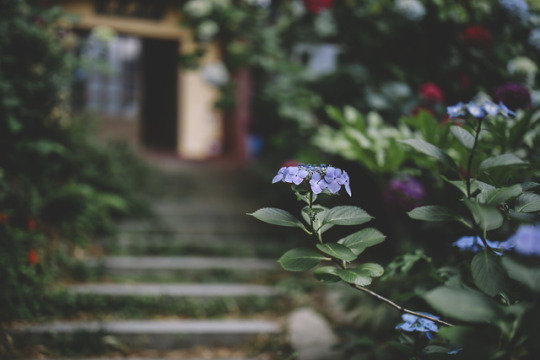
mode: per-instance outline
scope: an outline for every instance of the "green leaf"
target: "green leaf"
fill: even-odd
[[[385,240],[386,236],[382,234],[379,230],[372,228],[367,228],[362,230],[361,230],[339,240],[338,243],[347,246],[351,251],[357,255],[363,252],[365,248],[379,244]]]
[[[502,226],[504,219],[503,217],[496,207],[489,205],[484,205],[472,200],[464,199],[464,202],[472,214],[476,223],[482,228],[484,232],[496,229]]]
[[[357,285],[362,286],[366,286],[371,284],[372,280],[368,272],[364,270],[350,269],[337,269],[337,275],[344,281],[348,283]]]
[[[485,293],[492,297],[505,291],[507,283],[507,276],[497,257],[485,250],[475,256],[471,263],[471,270],[473,279],[476,286]]]
[[[447,316],[460,320],[468,322],[489,322],[495,317],[497,309],[494,303],[491,299],[479,292],[472,290],[442,286],[434,289],[428,292],[424,295],[425,300],[437,311]]]
[[[314,229],[318,229],[319,233],[321,234],[334,226],[334,224],[328,224],[322,225],[324,219],[326,215],[326,211],[329,209],[320,205],[313,205],[313,211],[315,215],[314,219],[313,224]],[[306,223],[310,224],[309,207],[304,207],[301,214]]]
[[[472,149],[474,144],[474,138],[468,131],[463,128],[459,126],[451,126],[450,129],[452,133],[457,139],[460,143],[468,149]]]
[[[378,277],[382,276],[384,272],[384,268],[380,265],[375,263],[365,263],[360,265],[356,268],[357,270],[366,271],[369,275],[371,277]]]
[[[286,270],[291,271],[303,271],[308,270],[316,266],[321,260],[326,259],[325,257],[316,251],[311,249],[298,248],[287,251],[284,255],[282,255],[278,261],[282,267]]]
[[[418,207],[407,213],[413,219],[427,221],[435,222],[442,221],[452,221],[458,218],[456,214],[449,209],[445,207],[436,205],[430,205],[426,206]]]
[[[410,139],[406,140],[399,141],[412,147],[418,151],[436,159],[447,165],[452,168],[457,168],[457,167],[453,159],[447,154],[439,148],[423,140],[417,139]]]
[[[267,223],[281,226],[292,227],[297,227],[305,229],[304,225],[290,213],[284,210],[275,208],[270,208],[262,208],[258,210],[253,213],[247,213],[250,215],[262,221]]]
[[[540,211],[540,195],[533,193],[529,192],[525,192],[520,196],[517,199],[515,207],[516,212],[535,212]]]
[[[498,205],[503,203],[512,198],[519,196],[522,192],[522,188],[519,184],[508,187],[495,188],[482,191],[477,197],[478,201],[483,204],[494,205]]]
[[[340,278],[337,273],[338,268],[331,266],[322,266],[324,267],[319,267],[314,270],[314,275],[316,279],[322,282],[336,282],[340,280]]]
[[[536,293],[540,293],[540,267],[531,268],[518,263],[507,256],[504,256],[502,260],[502,265],[508,273],[509,277],[523,284],[529,288]]]
[[[321,251],[335,258],[346,261],[351,261],[355,260],[357,256],[347,247],[343,245],[335,243],[319,243],[315,246]]]
[[[513,154],[504,154],[497,156],[488,158],[481,163],[479,169],[481,171],[485,171],[493,168],[505,166],[523,165],[528,164],[523,161]]]
[[[327,211],[323,224],[347,225],[359,225],[368,222],[373,218],[367,212],[362,209],[358,207],[352,206],[337,206]]]

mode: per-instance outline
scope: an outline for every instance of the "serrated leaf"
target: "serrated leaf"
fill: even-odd
[[[460,143],[468,149],[472,149],[474,144],[474,138],[468,131],[463,128],[459,126],[451,126],[450,129],[452,133],[457,139]]]
[[[357,256],[347,247],[343,245],[335,243],[317,243],[317,248],[324,253],[329,255],[335,258],[346,261],[351,261],[355,260]]]
[[[479,169],[481,171],[485,171],[493,168],[505,166],[525,165],[527,163],[523,161],[513,154],[502,154],[502,155],[491,157],[485,160],[480,164]]]
[[[490,322],[496,316],[497,310],[494,302],[488,297],[477,291],[459,288],[447,287],[442,286],[434,289],[428,292],[424,295],[424,299],[437,311],[447,316],[460,320],[468,322]]]
[[[358,207],[354,206],[337,206],[326,211],[326,215],[323,224],[348,225],[359,225],[368,222],[373,218],[366,211]]]
[[[540,293],[540,267],[533,268],[525,266],[513,260],[507,256],[504,256],[502,260],[502,265],[508,273],[509,277],[521,283],[529,288],[536,293]]]
[[[507,277],[505,272],[499,262],[499,259],[494,255],[485,250],[475,256],[471,263],[471,270],[473,279],[476,286],[485,293],[492,297],[505,291],[507,283]]]
[[[412,147],[418,151],[436,159],[447,165],[452,168],[457,168],[457,167],[453,159],[441,149],[423,140],[417,139],[410,139],[406,140],[399,141]]]
[[[281,226],[292,227],[297,227],[305,229],[304,225],[290,213],[284,210],[276,208],[262,208],[252,213],[247,214],[267,223]]]
[[[427,221],[435,222],[442,221],[452,221],[457,219],[457,215],[449,209],[445,207],[436,205],[430,205],[426,206],[418,207],[407,213],[413,219]]]
[[[357,255],[363,252],[365,248],[379,244],[385,240],[386,236],[382,234],[379,230],[372,228],[367,228],[349,235],[339,240],[338,243],[347,246],[351,251]]]
[[[362,286],[366,286],[371,284],[372,280],[367,271],[360,270],[354,269],[337,269],[337,275],[344,281],[348,283],[357,285]]]
[[[515,208],[516,212],[525,212],[527,213],[540,211],[540,195],[533,193],[529,192],[525,192],[517,198]]]
[[[358,270],[366,271],[369,275],[371,277],[379,277],[383,275],[384,273],[384,269],[381,265],[374,263],[363,263],[365,264],[361,264],[355,268]]]
[[[296,248],[288,251],[279,258],[278,262],[285,270],[292,271],[303,271],[308,270],[316,266],[321,260],[325,259],[325,257],[316,251],[311,249]]]
[[[478,201],[483,204],[494,205],[498,205],[503,203],[512,198],[519,196],[522,192],[522,188],[519,184],[508,187],[495,188],[484,190],[476,197]]]
[[[319,267],[314,270],[314,275],[316,279],[322,282],[336,282],[340,280],[340,278],[337,274],[337,268],[332,266],[322,266],[324,267]]]
[[[481,204],[474,200],[464,199],[464,203],[470,211],[476,223],[481,227],[484,232],[496,229],[503,225],[504,218],[495,206]]]

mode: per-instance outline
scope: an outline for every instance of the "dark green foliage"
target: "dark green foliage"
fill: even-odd
[[[42,305],[44,288],[58,270],[58,250],[61,243],[83,243],[98,233],[114,231],[113,217],[136,213],[144,208],[143,203],[131,194],[143,170],[126,148],[118,147],[106,147],[90,137],[87,119],[74,118],[69,112],[70,79],[75,59],[69,52],[65,40],[68,36],[70,22],[58,8],[46,9],[27,1],[3,1],[0,16],[0,277],[0,323],[21,318],[29,318]]]

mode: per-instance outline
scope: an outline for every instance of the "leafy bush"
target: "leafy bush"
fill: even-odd
[[[58,251],[61,243],[83,244],[98,232],[113,232],[113,217],[136,212],[143,208],[143,203],[133,195],[137,176],[144,170],[125,149],[106,147],[92,138],[85,120],[72,117],[69,112],[70,79],[75,59],[69,52],[71,37],[68,29],[71,22],[56,8],[46,10],[25,1],[12,1],[5,4],[0,15],[0,138],[0,208],[0,322],[29,317],[38,309],[48,282],[53,278],[59,265]]]

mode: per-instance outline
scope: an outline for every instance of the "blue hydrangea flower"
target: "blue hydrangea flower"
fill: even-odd
[[[490,115],[493,116],[497,115],[499,113],[500,109],[499,105],[496,104],[490,101],[485,101],[482,107],[485,112]]]
[[[508,118],[511,117],[515,117],[516,115],[516,113],[507,107],[501,102],[499,102],[499,108],[502,115]]]
[[[469,113],[476,118],[484,118],[486,114],[485,113],[482,107],[471,101],[467,104],[467,108]]]
[[[395,329],[410,332],[424,332],[430,341],[434,337],[433,333],[438,333],[438,326],[431,320],[426,319],[410,314],[405,313],[401,317],[403,322],[397,325]],[[422,312],[421,314],[427,315],[437,319],[440,318],[431,314]]]
[[[395,0],[394,6],[397,12],[406,18],[412,21],[416,21],[421,20],[425,16],[426,10],[424,6],[420,1],[416,0]]]
[[[314,194],[318,194],[328,187],[328,185],[324,179],[319,172],[315,172],[312,176],[310,181],[310,185],[312,190]]]
[[[464,251],[468,251],[477,252],[484,248],[485,246],[480,237],[476,236],[464,236],[454,242],[452,245]],[[487,244],[492,248],[496,250],[507,250],[501,246],[501,243],[488,240],[486,240]]]
[[[536,48],[538,50],[540,50],[540,28],[534,28],[530,33],[528,39],[529,44]]]
[[[460,116],[465,114],[464,107],[464,103],[462,102],[460,102],[452,106],[448,106],[447,108],[447,112],[450,117],[453,118]]]
[[[452,118],[462,116],[466,114],[466,110],[471,115],[476,118],[481,119],[487,115],[494,116],[500,114],[508,118],[513,117],[517,114],[511,110],[500,101],[498,105],[490,101],[486,101],[481,105],[479,105],[473,101],[470,101],[466,106],[462,101],[452,106],[447,106],[447,114]]]
[[[303,181],[309,174],[309,173],[305,168],[301,167],[289,167],[287,171],[287,173],[285,177],[284,182],[291,183],[295,183],[293,184],[298,185],[303,182]]]
[[[516,252],[522,255],[533,256],[540,256],[540,223],[535,225],[521,225],[516,233],[511,236],[507,241],[501,243],[501,247],[503,247],[508,250],[512,249]]]
[[[308,184],[311,190],[314,194],[318,194],[326,189],[333,194],[338,193],[342,186],[343,186],[350,197],[352,195],[349,182],[350,180],[347,172],[337,168],[323,164],[319,166],[298,164],[298,166],[283,167],[279,169],[277,175],[273,178],[272,183],[281,182],[299,185],[303,183]]]
[[[529,8],[525,0],[500,0],[499,2],[502,8],[506,10],[509,15],[525,23],[529,18]]]

